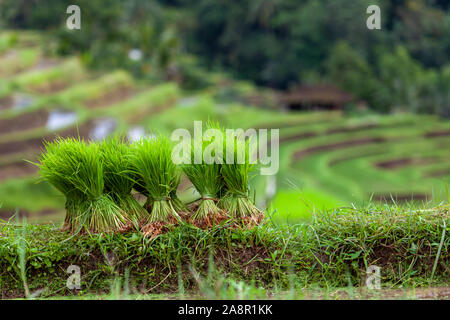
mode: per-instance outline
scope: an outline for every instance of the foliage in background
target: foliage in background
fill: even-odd
[[[203,230],[183,224],[153,240],[144,237],[138,232],[105,235],[75,236],[55,230],[55,225],[20,225],[9,223],[0,223],[0,268],[2,272],[0,291],[2,297],[23,297],[25,284],[31,294],[39,292],[41,298],[57,295],[68,295],[105,292],[114,292],[110,286],[119,276],[130,279],[129,288],[135,293],[203,293],[206,287],[219,288],[223,285],[221,276],[273,290],[317,286],[329,288],[350,286],[361,287],[365,285],[367,266],[374,265],[381,267],[381,288],[392,288],[446,285],[449,277],[450,239],[442,236],[448,232],[449,220],[448,206],[422,210],[412,207],[405,210],[394,206],[369,206],[359,209],[345,208],[323,212],[315,217],[312,224],[290,225],[278,227],[269,222],[251,229],[238,229],[216,228],[212,230]],[[72,291],[67,288],[67,267],[73,263],[81,267],[81,291]]]
[[[298,83],[331,82],[349,91],[375,110],[385,112],[399,109],[448,115],[450,107],[448,72],[450,57],[450,13],[447,1],[406,0],[400,1],[304,0],[248,0],[233,2],[222,0],[202,0],[194,2],[182,0],[112,0],[106,5],[99,1],[79,0],[47,0],[43,1],[5,0],[0,3],[0,25],[9,28],[31,28],[51,31],[57,40],[56,52],[62,54],[80,52],[87,63],[98,68],[121,67],[132,71],[136,75],[150,79],[174,79],[191,89],[202,87],[207,83],[204,68],[225,68],[240,77],[254,81],[258,84],[284,89]],[[82,7],[82,33],[65,29],[66,7],[75,3]],[[368,30],[366,26],[367,7],[373,4],[380,5],[382,17],[382,30]],[[139,49],[142,56],[140,60],[129,59],[131,49]]]
[[[94,143],[87,144],[79,139],[71,138],[59,138],[53,141],[45,143],[45,151],[39,159],[40,172],[43,178],[66,196],[66,210],[65,227],[73,232],[85,231],[92,232],[113,232],[123,229],[128,223],[127,213],[122,210],[114,201],[105,189],[105,166],[103,160],[103,156],[99,145]]]

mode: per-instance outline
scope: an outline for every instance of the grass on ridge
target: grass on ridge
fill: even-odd
[[[142,234],[135,232],[112,235],[71,236],[66,233],[57,231],[57,227],[52,225],[27,225],[23,227],[7,223],[0,224],[0,269],[2,273],[0,290],[3,297],[22,297],[24,293],[22,279],[26,278],[30,293],[41,290],[40,296],[84,294],[102,294],[111,292],[115,280],[128,274],[130,293],[171,293],[178,292],[194,295],[200,291],[198,279],[208,278],[208,285],[214,288],[221,284],[220,274],[227,274],[227,279],[267,289],[364,286],[367,266],[376,265],[381,268],[381,288],[419,287],[426,286],[448,286],[450,257],[449,218],[450,209],[448,205],[430,209],[421,209],[371,205],[363,209],[347,208],[334,209],[316,215],[311,224],[287,225],[277,226],[270,222],[249,230],[218,228],[206,231],[183,224],[152,240],[142,238]],[[82,276],[82,290],[74,293],[66,288],[67,273],[66,268],[72,264],[80,265]],[[19,252],[24,252],[25,259],[24,268],[19,264]],[[25,269],[25,276],[21,278],[21,271]],[[212,264],[217,272],[211,273]]]

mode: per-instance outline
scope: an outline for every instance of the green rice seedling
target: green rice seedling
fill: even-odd
[[[73,148],[71,148],[73,141],[71,138],[66,139],[58,138],[51,142],[44,141],[44,151],[39,159],[39,163],[37,164],[40,168],[40,172],[41,176],[65,196],[66,200],[65,206],[66,214],[63,228],[73,230],[74,222],[74,218],[82,214],[82,205],[86,198],[83,192],[75,188],[75,187],[67,176],[74,173],[76,169],[74,162],[65,161],[69,158],[73,156]]]
[[[262,217],[262,212],[255,206],[250,197],[249,192],[249,175],[256,169],[256,164],[251,163],[251,158],[255,145],[248,139],[232,136],[227,136],[224,140],[224,152],[225,158],[221,167],[221,175],[224,181],[226,191],[219,203],[220,207],[227,210],[230,217],[240,219],[251,224],[260,222]],[[231,146],[227,151],[227,144]]]
[[[76,225],[83,226],[88,230],[94,232],[112,232],[121,230],[127,227],[129,221],[126,214],[114,201],[109,194],[105,193],[104,174],[103,156],[99,145],[94,143],[86,144],[78,140],[75,144],[77,169],[70,177],[73,184],[76,188],[84,193],[87,198],[83,214],[77,217]]]
[[[124,211],[118,207],[110,196],[104,192],[104,171],[101,151],[99,145],[93,143],[89,144],[74,138],[60,138],[45,144],[45,152],[40,159],[41,176],[53,185],[66,196],[66,207],[67,213],[65,221],[68,228],[73,232],[77,232],[83,229],[89,232],[113,232],[121,230],[127,227],[129,222]]]
[[[131,149],[130,145],[120,138],[109,138],[100,143],[100,146],[103,158],[105,191],[108,192],[115,201],[117,205],[127,213],[129,217],[137,222],[148,219],[148,213],[138,202],[131,193],[135,182],[133,178],[131,163]]]
[[[215,160],[218,156],[221,162],[222,154],[215,154],[215,150],[222,150],[222,145],[218,145],[219,142],[215,140],[211,142],[202,139],[202,141],[193,141],[191,149],[191,163],[182,166],[184,172],[200,195],[201,197],[198,207],[192,216],[190,220],[199,226],[208,227],[213,225],[225,218],[224,211],[217,206],[219,198],[219,194],[224,187],[224,183],[220,173],[221,168],[221,164]],[[213,150],[209,155],[214,161],[205,161],[205,149]],[[194,163],[195,153],[200,151],[201,162],[202,163]],[[216,128],[220,130],[218,126],[214,126],[210,124],[208,128]],[[196,144],[201,146],[200,150],[195,149]]]
[[[149,139],[142,139],[134,143],[133,148],[132,161],[133,169],[137,177],[137,189],[144,189],[143,194],[147,196],[147,201],[146,208],[150,212],[149,223],[172,223],[180,221],[180,217],[175,210],[172,197],[178,186],[180,179],[180,168],[174,164],[171,157],[172,145],[171,141],[165,137],[159,136],[160,137]]]

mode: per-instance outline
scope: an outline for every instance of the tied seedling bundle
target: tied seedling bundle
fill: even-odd
[[[131,192],[135,183],[133,176],[131,164],[131,154],[132,156],[130,145],[126,143],[123,139],[117,138],[110,138],[103,141],[100,145],[103,158],[105,189],[111,196],[117,205],[127,213],[131,220],[135,221],[137,223],[148,220],[148,213],[139,203],[134,197]]]
[[[227,218],[223,210],[217,206],[218,198],[224,186],[224,183],[220,173],[223,154],[222,151],[222,141],[215,140],[210,143],[200,138],[192,142],[191,149],[191,163],[183,166],[183,170],[201,197],[197,208],[190,219],[191,223],[201,228],[207,228],[219,223]],[[209,161],[204,161],[206,156]],[[210,128],[214,129],[210,124]],[[195,159],[200,160],[195,162]]]
[[[247,139],[243,136],[236,136],[227,134],[224,143],[223,148],[225,157],[223,165],[221,167],[221,173],[225,186],[225,193],[219,202],[219,206],[227,211],[230,217],[241,221],[243,225],[250,226],[259,224],[262,220],[263,216],[263,212],[258,209],[251,200],[249,193],[249,176],[256,168],[256,159],[254,159],[256,150],[256,142],[249,138]]]
[[[82,192],[75,187],[67,176],[68,174],[72,174],[75,169],[75,163],[65,161],[69,158],[73,156],[74,149],[72,148],[70,139],[64,140],[58,138],[51,142],[44,141],[44,151],[39,159],[39,163],[33,163],[39,167],[42,178],[52,185],[65,196],[65,203],[66,215],[64,220],[63,229],[74,231],[76,230],[74,223],[75,217],[82,215],[82,206],[86,198],[83,192]]]
[[[164,137],[158,136],[157,138],[147,139],[142,139],[133,145],[132,163],[133,169],[137,178],[136,190],[142,190],[143,194],[147,196],[147,202],[145,206],[149,212],[148,223],[143,229],[145,235],[153,237],[161,233],[164,227],[169,224],[175,224],[181,220],[174,206],[174,202],[177,198],[173,199],[180,180],[180,168],[173,163],[171,156],[172,146],[171,141]]]
[[[125,230],[130,225],[125,213],[104,190],[104,171],[101,151],[99,145],[93,143],[87,144],[78,139],[70,138],[57,138],[52,142],[45,142],[45,151],[39,160],[40,171],[43,178],[53,185],[66,196],[66,210],[65,227],[75,233],[82,230],[93,233],[102,232],[115,232]]]

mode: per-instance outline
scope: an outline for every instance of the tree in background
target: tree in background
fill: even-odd
[[[448,71],[444,67],[450,59],[450,9],[447,1],[429,0],[302,0],[199,0],[195,2],[184,0],[111,0],[107,3],[89,0],[1,0],[0,5],[0,24],[4,27],[46,30],[55,36],[57,54],[80,53],[86,63],[98,68],[124,67],[140,77],[163,79],[183,79],[189,89],[205,86],[206,69],[226,70],[237,77],[253,81],[257,84],[282,89],[303,83],[332,82],[368,103],[370,109],[386,112],[399,109],[444,114],[448,107]],[[66,7],[74,2],[82,8],[82,32],[75,32],[65,29]],[[382,30],[368,30],[366,26],[367,6],[378,4],[382,11]],[[129,58],[129,51],[136,48],[141,53],[139,61]]]
[[[370,105],[374,106],[379,111],[385,111],[385,105],[379,102],[377,91],[380,85],[380,84],[371,67],[364,57],[355,50],[350,47],[347,42],[341,41],[336,44],[331,51],[329,58],[325,63],[325,74],[329,79],[330,82],[335,84],[345,90],[353,93],[360,99],[364,100]]]

